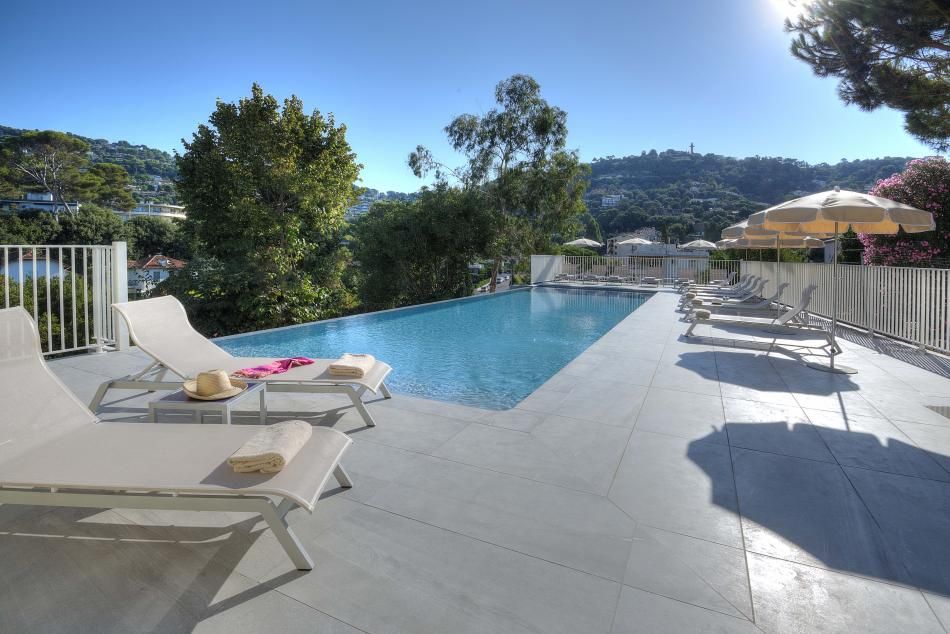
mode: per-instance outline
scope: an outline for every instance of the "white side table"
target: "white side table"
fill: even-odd
[[[266,407],[266,384],[262,382],[249,382],[247,389],[230,398],[212,401],[206,401],[189,398],[185,392],[180,389],[149,403],[149,422],[156,422],[158,410],[185,411],[192,411],[194,416],[194,422],[202,424],[205,413],[216,413],[221,416],[224,424],[231,424],[231,411],[234,405],[254,393],[258,393],[260,405],[259,422],[265,425],[267,412]]]

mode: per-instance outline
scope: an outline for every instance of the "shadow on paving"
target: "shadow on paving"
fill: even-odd
[[[63,627],[63,615],[69,612],[72,631],[191,631],[198,623],[240,604],[261,596],[305,573],[294,571],[262,583],[234,582],[236,568],[260,536],[267,532],[257,516],[216,527],[163,525],[145,526],[134,523],[107,509],[53,508],[0,506],[0,557],[4,561],[0,589],[0,631],[15,631],[27,624],[35,631],[55,631]]]
[[[837,337],[881,354],[935,374],[945,378],[950,378],[950,358],[934,353],[922,351],[911,344],[906,343],[880,335],[874,337],[866,331],[858,330],[854,328],[839,326],[836,333]],[[830,329],[830,321],[809,314],[809,322]]]
[[[833,375],[804,368],[802,361],[795,358],[774,355],[754,357],[744,353],[719,350],[711,351],[702,351],[681,353],[676,363],[677,366],[690,370],[705,378],[765,392],[791,392],[827,396],[842,392],[859,391],[860,387],[847,375]],[[782,376],[794,377],[794,391],[787,385]],[[768,370],[762,373],[763,363],[768,363]],[[808,380],[799,380],[804,375]]]
[[[713,504],[736,514],[737,503],[747,550],[787,560],[908,585],[939,594],[950,596],[950,458],[891,437],[883,442],[874,434],[800,423],[792,425],[784,421],[756,423],[726,423],[723,430],[714,429],[709,435],[691,442],[686,455],[711,478]],[[708,442],[722,439],[724,430],[729,440],[733,471],[724,474],[719,463],[709,463]],[[828,460],[794,457],[784,453],[816,442],[828,449]]]

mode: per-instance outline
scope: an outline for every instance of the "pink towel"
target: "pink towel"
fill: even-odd
[[[233,376],[251,379],[260,379],[271,375],[284,373],[295,367],[307,365],[314,363],[314,360],[304,357],[294,357],[292,358],[282,359],[276,360],[270,363],[254,367],[241,369],[233,373]]]

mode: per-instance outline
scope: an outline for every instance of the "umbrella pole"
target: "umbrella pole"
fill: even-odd
[[[781,254],[779,238],[777,233],[775,238],[776,244],[776,278],[775,287],[777,291],[780,286],[781,278],[781,262],[780,258]]]
[[[835,223],[834,244],[834,255],[832,269],[832,318],[831,335],[830,339],[831,343],[831,354],[829,366],[816,362],[809,362],[807,367],[827,372],[841,374],[855,374],[858,370],[845,366],[835,366],[835,360],[837,348],[836,343],[837,315],[837,264],[839,253],[839,226],[837,222]]]
[[[835,372],[836,342],[837,318],[837,268],[839,256],[839,227],[837,222],[835,223],[834,246],[834,254],[832,272],[832,321],[831,338],[832,346],[830,362],[830,368],[831,372]]]

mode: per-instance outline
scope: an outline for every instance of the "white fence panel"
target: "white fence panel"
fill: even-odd
[[[128,345],[128,335],[117,323],[110,304],[127,299],[126,242],[115,242],[110,245],[0,245],[0,283],[2,287],[2,308],[21,306],[32,315],[37,324],[44,354],[56,354],[94,349],[101,350],[108,346],[122,348]]]
[[[837,286],[837,316],[842,323],[916,344],[921,348],[950,353],[950,269],[936,269],[839,264]],[[757,275],[769,279],[762,294],[771,295],[780,283],[789,283],[783,299],[788,303],[794,303],[807,285],[814,284],[818,287],[808,311],[830,319],[833,304],[832,289],[832,264],[786,263],[743,261],[741,267],[741,273]]]
[[[637,257],[532,255],[531,264],[531,283],[540,283],[552,281],[602,281],[619,278],[623,282],[637,283],[644,277],[654,277],[665,283],[672,283],[679,278],[704,282],[727,278],[730,274],[739,272],[739,260],[711,260],[707,258],[673,257]]]

